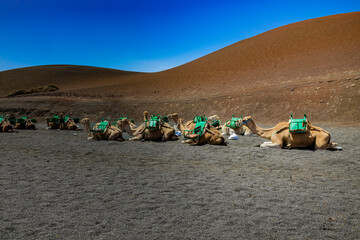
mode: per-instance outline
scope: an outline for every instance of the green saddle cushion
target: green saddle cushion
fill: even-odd
[[[305,113],[303,119],[293,119],[291,114],[291,118],[289,122],[289,131],[292,133],[303,133],[307,131],[307,121]]]
[[[150,120],[145,121],[148,123],[147,126],[148,129],[159,129],[159,128],[161,121],[161,117],[159,116],[151,116]]]

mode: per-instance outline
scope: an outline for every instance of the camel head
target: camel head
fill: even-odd
[[[216,120],[220,120],[219,116],[217,115],[213,115],[209,117],[208,118],[209,121]]]
[[[144,121],[148,119],[149,112],[148,111],[144,111],[143,113],[144,119]]]
[[[235,123],[237,127],[240,127],[249,121],[253,119],[252,118],[251,116],[247,116],[243,118],[238,120],[239,121],[235,121],[237,122]]]
[[[32,120],[28,118],[25,120],[25,124],[26,128],[35,128],[35,124],[31,121]]]
[[[128,119],[126,118],[122,119],[117,121],[117,126],[122,132],[126,132],[125,125],[128,124]]]
[[[177,123],[179,119],[178,113],[171,113],[173,114],[168,114],[167,117],[169,119],[171,119],[175,122],[173,123]]]
[[[85,125],[91,124],[90,123],[90,118],[85,118],[80,121],[80,122]]]
[[[1,127],[3,132],[13,132],[13,128],[11,124],[6,121],[4,121],[0,123],[0,127]]]
[[[130,119],[126,118],[124,118],[118,121],[117,122],[117,126],[121,131],[126,132],[126,127],[127,125],[133,127],[135,127],[135,124],[132,123]]]
[[[77,125],[74,121],[73,119],[69,118],[66,124],[67,125],[69,130],[77,130]]]

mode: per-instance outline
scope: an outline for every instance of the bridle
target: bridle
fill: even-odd
[[[251,120],[253,119],[251,118],[249,118],[249,119],[245,121],[240,123],[240,126],[250,121]]]

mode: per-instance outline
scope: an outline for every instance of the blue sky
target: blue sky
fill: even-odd
[[[220,49],[243,39],[251,37],[274,28],[291,23],[313,18],[342,13],[360,11],[360,1],[320,1],[261,1],[223,0],[211,1],[189,0],[58,0],[0,0],[0,71],[27,66],[54,64],[69,64],[84,65],[113,68],[123,70],[153,72],[163,70],[180,65]]]

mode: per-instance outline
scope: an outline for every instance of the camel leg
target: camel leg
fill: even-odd
[[[327,146],[327,150],[339,150],[339,151],[343,150],[342,147],[338,146],[338,144],[336,143],[330,143],[328,147]]]
[[[329,141],[329,137],[328,135],[324,137],[318,136],[316,137],[315,144],[315,150],[319,149],[336,150],[342,150],[342,147],[338,146],[338,144],[336,143],[328,143]]]
[[[270,142],[265,142],[261,144],[260,147],[273,148],[281,148],[281,144]]]
[[[228,127],[224,127],[223,129],[223,133],[221,134],[226,135],[230,135],[229,130],[230,132],[230,128]]]
[[[210,140],[209,143],[211,145],[221,145],[224,140],[218,136],[214,135],[213,135]]]
[[[283,142],[282,137],[277,134],[276,134],[271,137],[271,142],[264,142],[264,143],[260,145],[260,147],[275,148],[282,148],[283,144]]]
[[[316,136],[315,145],[315,150],[320,149],[327,149],[327,148],[329,145],[329,135],[324,135],[326,136],[318,135],[320,136]]]
[[[119,138],[120,134],[120,132],[116,131],[112,131],[109,136],[108,139],[109,140],[117,140]]]
[[[178,136],[174,135],[172,135],[169,140],[178,140],[180,138]]]
[[[193,140],[187,139],[189,140],[183,140],[182,143],[192,145],[196,145],[196,144]]]
[[[134,137],[129,139],[131,141],[138,141],[144,139],[144,133],[140,134],[139,134]]]
[[[245,131],[244,136],[251,136],[253,134],[252,131]]]

